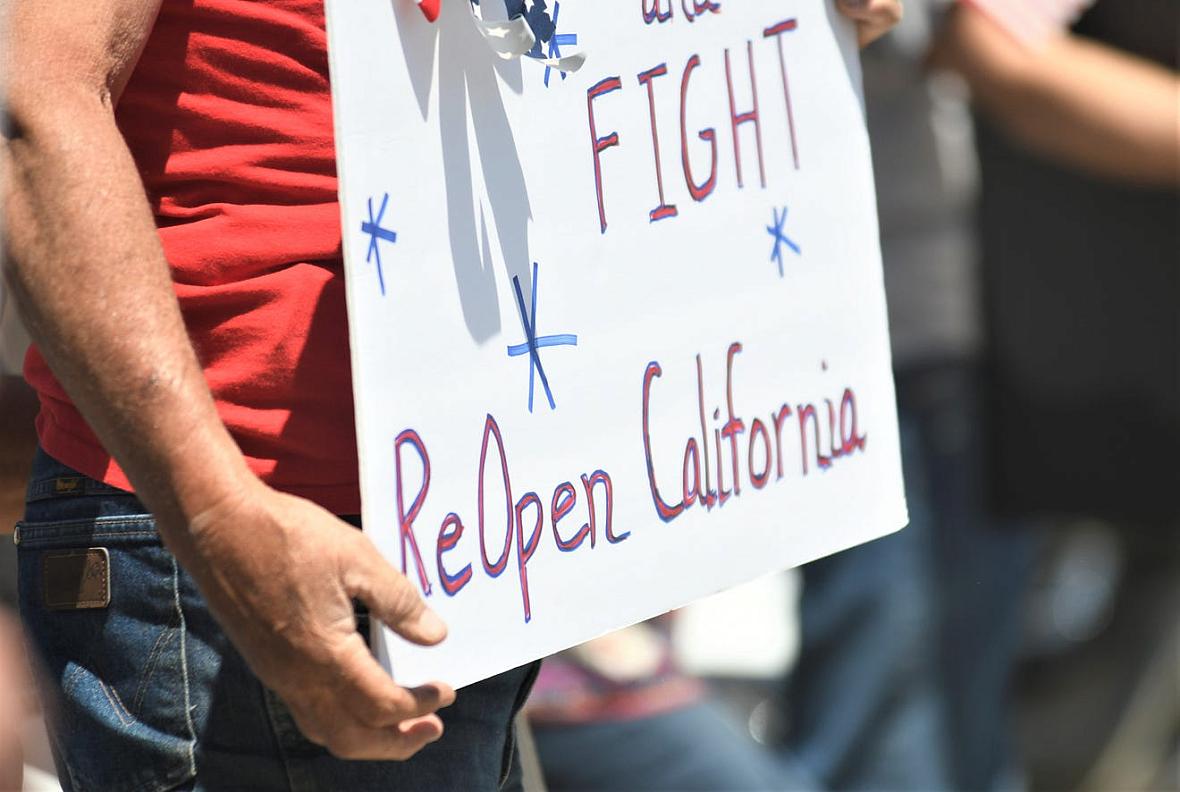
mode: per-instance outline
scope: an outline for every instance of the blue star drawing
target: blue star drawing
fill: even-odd
[[[572,334],[559,334],[538,337],[536,333],[537,321],[536,317],[537,303],[538,265],[534,261],[533,270],[531,304],[531,311],[526,307],[518,276],[512,277],[522,324],[527,340],[520,344],[507,346],[508,357],[530,355],[529,394],[528,409],[533,413],[535,377],[539,373],[551,409],[557,408],[545,373],[540,360],[539,349],[564,345],[577,346],[577,336]]]
[[[574,33],[557,33],[556,30],[558,22],[560,9],[560,3],[555,1],[550,34],[545,40],[548,44],[547,59],[560,59],[562,55],[560,47],[565,46],[572,46],[578,44],[578,36]],[[553,67],[546,65],[544,75],[544,85],[549,88],[551,74]],[[537,57],[541,57],[541,39],[539,38],[534,48]],[[559,73],[563,81],[568,77],[567,73],[563,71]],[[539,6],[544,9],[543,1]]]
[[[375,257],[381,294],[385,296],[385,287],[379,245],[379,240],[383,239],[394,244],[398,238],[394,231],[384,228],[380,225],[389,202],[389,194],[385,193],[376,217],[373,214],[373,200],[371,196],[368,200],[368,221],[363,221],[361,225],[361,232],[370,235],[370,242],[366,259],[366,263],[372,263]]]
[[[786,245],[797,255],[801,255],[801,248],[785,234],[784,228],[788,211],[784,205],[781,216],[777,209],[772,209],[774,218],[774,226],[766,225],[766,230],[775,239],[770,261],[778,263],[780,277],[784,276],[784,267],[782,246]]]

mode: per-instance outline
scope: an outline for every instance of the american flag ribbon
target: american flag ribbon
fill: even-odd
[[[1026,46],[1039,47],[1065,31],[1095,0],[962,0],[967,4],[984,13],[1013,37]]]

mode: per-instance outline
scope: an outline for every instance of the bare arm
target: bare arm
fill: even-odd
[[[307,501],[279,494],[255,479],[219,417],[189,341],[136,167],[114,121],[113,107],[153,26],[160,0],[93,0],[63,3],[13,0],[4,7],[9,14],[3,73],[9,75],[7,116],[0,165],[8,253],[5,272],[32,337],[92,428],[118,461],[155,517],[164,541],[197,581],[218,619],[261,679],[283,696],[307,736],[350,758],[405,758],[442,733],[435,709],[449,702],[454,692],[439,684],[411,691],[396,686],[372,659],[354,627],[350,597],[365,599],[377,616],[411,640],[435,644],[446,629],[361,534]]]
[[[1180,185],[1180,85],[1175,74],[1158,65],[1077,36],[1063,36],[1037,52],[1020,46],[983,13],[968,6],[959,6],[951,16],[932,57],[936,66],[952,68],[965,77],[980,108],[1020,143],[1062,163],[1106,177],[1147,185]]]
[[[837,0],[837,11],[857,23],[858,45],[863,48],[885,34],[901,21],[903,10],[901,0]]]

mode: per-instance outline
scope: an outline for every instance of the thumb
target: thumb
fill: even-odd
[[[350,543],[344,557],[343,582],[348,595],[364,602],[374,616],[403,638],[419,645],[433,645],[442,641],[447,635],[446,625],[436,613],[427,607],[411,582],[388,563],[369,539],[358,532]]]

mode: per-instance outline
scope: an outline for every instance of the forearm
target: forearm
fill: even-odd
[[[1139,184],[1168,185],[1180,184],[1180,84],[1171,72],[1155,64],[1075,36],[1064,36],[1035,51],[1020,46],[983,14],[970,8],[960,8],[953,14],[935,52],[935,64],[952,68],[964,76],[980,109],[1024,145],[1062,163],[1111,178]]]
[[[192,517],[222,500],[235,497],[251,480],[241,455],[220,421],[184,326],[155,226],[133,161],[115,125],[109,103],[100,95],[74,89],[58,89],[62,93],[11,109],[13,123],[3,147],[4,199],[8,253],[6,276],[34,341],[91,427],[126,472],[141,498],[156,515],[166,540],[182,558],[188,554],[187,527]]]

